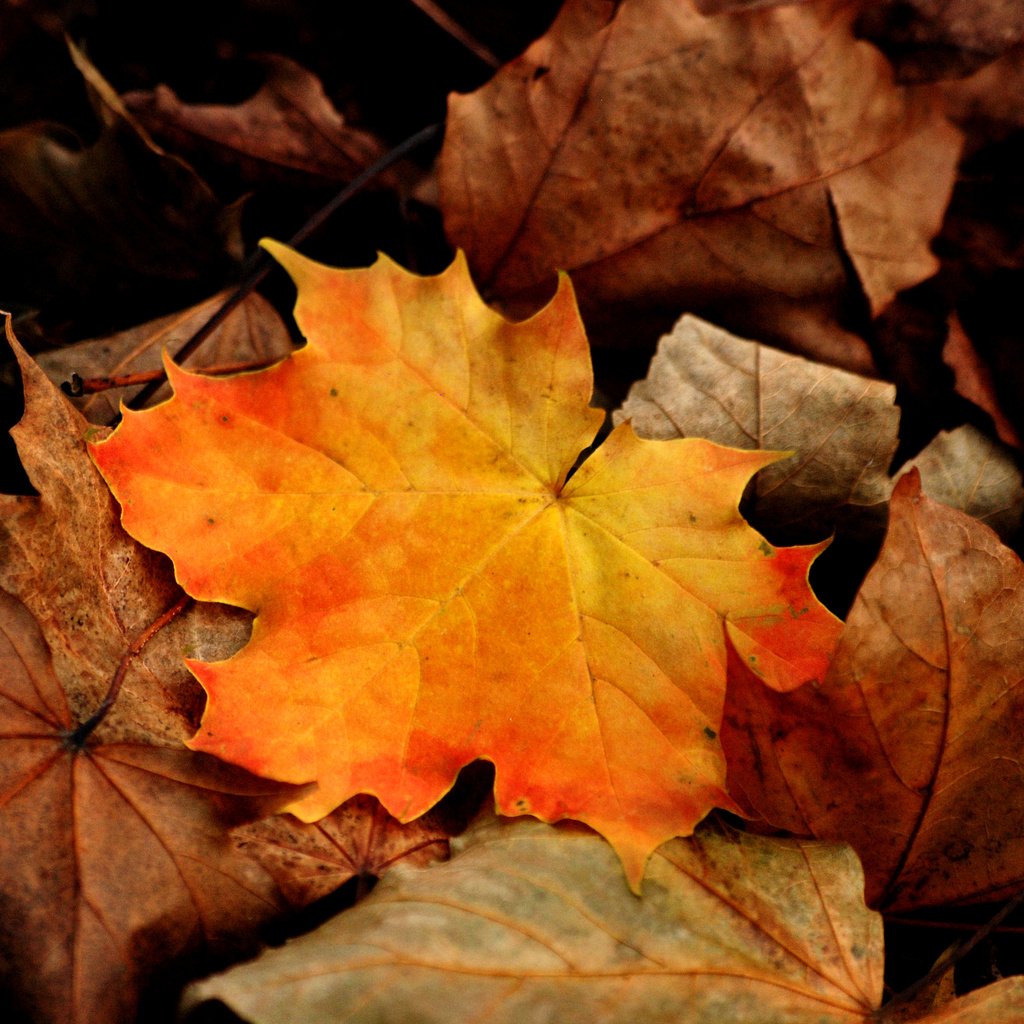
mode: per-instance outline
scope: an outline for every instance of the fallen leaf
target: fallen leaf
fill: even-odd
[[[0,590],[0,870],[3,878],[0,923],[0,983],[7,998],[5,1008],[33,1021],[114,1024],[133,1020],[140,990],[156,968],[169,972],[187,959],[254,949],[258,925],[279,910],[274,885],[253,860],[236,852],[226,834],[231,827],[276,809],[289,795],[281,787],[191,751],[132,742],[78,742],[61,683],[54,672],[45,641],[33,617],[19,601]]]
[[[0,586],[19,597],[38,621],[54,657],[58,677],[66,683],[72,717],[87,718],[100,703],[128,643],[181,595],[168,560],[133,541],[120,527],[118,508],[88,454],[85,439],[94,431],[9,335],[25,381],[25,415],[13,431],[25,469],[39,496],[0,496]],[[102,728],[119,738],[180,744],[194,732],[202,706],[202,692],[182,662],[183,655],[213,659],[228,657],[248,639],[250,616],[226,606],[195,605],[149,643]]]
[[[996,390],[991,370],[979,356],[955,314],[950,317],[949,331],[946,343],[943,349],[943,361],[954,371],[957,392],[976,404],[990,416],[1000,439],[1008,444],[1021,449],[1024,445],[1016,430],[1002,410]]]
[[[185,104],[167,86],[161,85],[151,92],[131,92],[121,97],[127,109],[144,128],[173,151],[192,159],[200,156],[231,172],[245,188],[268,182],[319,184],[349,181],[383,154],[383,146],[373,135],[348,126],[327,97],[317,76],[283,56],[266,55],[258,59],[265,69],[266,79],[254,96],[239,105]]]
[[[890,529],[882,553],[860,589],[824,684],[783,695],[769,692],[736,661],[730,680],[723,731],[732,794],[770,823],[794,832],[852,843],[865,867],[868,905],[893,910],[1001,898],[1024,885],[1024,810],[1018,765],[1024,698],[1020,683],[1024,644],[1019,626],[1024,610],[1024,565],[983,525],[922,495],[916,471],[901,478],[892,496]]]
[[[949,116],[965,134],[965,146],[968,156],[988,144],[1001,142],[1024,127],[1024,111],[1018,99],[1024,87],[1024,41],[1021,41],[997,60],[965,79],[944,83],[943,94]]]
[[[859,24],[860,32],[881,48],[893,63],[898,79],[905,82],[935,81],[962,77],[995,60],[1024,37],[1024,10],[1016,0],[889,0],[889,2],[864,4]]]
[[[189,291],[222,280],[233,268],[241,247],[236,219],[226,213],[202,180],[184,162],[165,153],[132,121],[112,89],[79,51],[72,49],[74,59],[94,99],[103,126],[97,141],[83,148],[68,132],[51,125],[31,125],[0,131],[0,295],[6,308],[42,307],[52,319],[87,301],[93,309],[100,295],[109,309],[134,308],[146,296],[189,296]]]
[[[727,634],[771,685],[786,689],[822,675],[839,625],[806,586],[809,565],[821,547],[774,548],[742,521],[736,503],[751,474],[778,456],[723,449],[703,441],[645,442],[621,426],[566,480],[603,418],[586,404],[593,388],[587,346],[567,279],[548,308],[526,323],[510,324],[480,302],[462,259],[437,278],[417,278],[382,257],[368,270],[335,271],[268,242],[298,284],[297,320],[309,343],[277,368],[227,379],[201,378],[169,366],[175,399],[145,413],[129,412],[113,437],[93,448],[94,458],[123,506],[123,524],[140,541],[172,555],[180,583],[196,598],[229,602],[258,612],[251,644],[227,662],[190,665],[211,697],[193,746],[277,779],[319,783],[319,790],[290,809],[313,821],[359,792],[371,793],[402,822],[420,816],[447,791],[460,767],[481,756],[495,763],[497,804],[502,813],[586,821],[614,844],[635,887],[653,848],[692,827],[724,797],[718,736]]]
[[[864,343],[840,326],[842,304],[866,300],[875,314],[900,290],[931,275],[938,265],[927,245],[938,230],[952,185],[960,140],[941,112],[935,90],[898,88],[882,55],[850,31],[857,5],[822,2],[703,18],[688,0],[574,0],[565,4],[550,31],[476,93],[451,97],[439,175],[446,229],[453,243],[464,248],[483,289],[518,310],[549,293],[555,268],[571,271],[588,323],[614,317],[620,345],[636,319],[687,309],[768,340],[779,339],[854,370],[870,370],[873,361]]]
[[[284,897],[294,906],[304,907],[329,894],[353,877],[380,877],[398,863],[422,865],[448,857],[450,832],[441,821],[429,813],[404,825],[388,814],[374,797],[356,796],[314,824],[296,823],[291,816],[277,815],[236,829],[233,836],[237,844],[259,862],[275,879]]]
[[[594,1021],[684,1021],[702,1024],[769,1020],[800,1024],[867,1021],[882,997],[882,933],[880,917],[864,908],[861,871],[850,848],[827,844],[775,841],[722,829],[703,828],[691,839],[667,843],[652,859],[640,900],[615,883],[616,869],[612,852],[592,835],[523,821],[491,821],[452,843],[459,848],[449,863],[422,869],[395,869],[366,900],[309,934],[240,967],[197,984],[186,993],[186,1009],[216,998],[252,1024],[310,1024],[347,1019],[433,1022]]]
[[[173,353],[213,316],[230,293],[222,292],[190,308],[102,338],[91,339],[41,353],[36,360],[52,381],[59,383],[69,381],[75,373],[84,379],[116,376],[162,369],[161,352],[165,347]],[[269,361],[289,354],[292,346],[287,330],[271,305],[257,293],[246,297],[209,336],[202,347],[191,355],[183,365],[196,369],[249,362]],[[93,423],[108,425],[119,415],[119,402],[128,403],[140,389],[136,386],[112,389],[88,395],[75,402],[76,407]],[[166,385],[153,394],[153,402],[163,401],[171,394]]]
[[[202,693],[183,657],[224,658],[248,638],[250,616],[226,606],[194,603],[134,657],[118,698],[83,749],[68,749],[66,734],[97,711],[130,641],[182,595],[166,559],[132,541],[119,527],[117,506],[87,453],[84,437],[91,429],[9,334],[25,383],[25,415],[12,433],[38,497],[0,495],[0,572],[8,635],[18,647],[0,670],[0,742],[5,745],[0,805],[0,859],[4,912],[0,916],[0,971],[34,1008],[31,1020],[77,1020],[107,1024],[132,1018],[139,987],[158,966],[163,983],[210,966],[209,954],[254,949],[257,924],[286,907],[278,888],[287,887],[291,903],[302,905],[284,866],[269,874],[228,833],[231,828],[277,809],[295,794],[284,786],[249,776],[182,747],[200,719]],[[283,842],[300,828],[289,816],[275,821]],[[16,697],[28,671],[39,689],[35,696]]]
[[[752,482],[750,499],[758,524],[782,541],[809,541],[837,532],[863,543],[877,543],[885,529],[893,480],[888,471],[897,450],[899,421],[895,386],[809,361],[736,336],[688,314],[661,341],[646,378],[633,385],[623,407],[614,414],[615,423],[630,421],[640,437],[659,439],[696,436],[738,448],[794,451],[793,457],[766,467]],[[1016,533],[1024,513],[1024,485],[1011,453],[969,425],[939,435],[903,469],[918,466],[928,494],[983,521],[1006,538]]]

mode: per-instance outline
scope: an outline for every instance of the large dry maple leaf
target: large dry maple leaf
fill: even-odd
[[[564,4],[550,30],[476,92],[450,98],[438,181],[448,237],[465,250],[484,290],[520,311],[549,293],[556,267],[571,271],[590,324],[613,324],[616,344],[640,322],[672,317],[685,308],[761,338],[776,337],[852,369],[869,371],[872,357],[855,336],[839,327],[844,303],[867,301],[876,314],[901,290],[934,273],[937,263],[928,246],[940,225],[953,180],[960,138],[944,118],[934,90],[899,88],[883,55],[852,32],[859,5],[827,0],[704,18],[690,0],[573,0]]]
[[[236,604],[259,613],[250,645],[226,662],[192,665],[211,698],[193,746],[282,781],[319,781],[319,791],[293,805],[297,815],[313,821],[357,792],[372,793],[402,821],[422,815],[450,787],[459,768],[479,757],[495,762],[500,813],[585,821],[615,845],[634,887],[653,848],[690,829],[714,806],[729,806],[718,732],[724,696],[726,637],[770,685],[786,690],[822,675],[839,626],[807,586],[807,570],[820,547],[776,549],[743,522],[736,505],[749,476],[778,456],[721,448],[703,440],[644,441],[623,424],[568,478],[579,455],[593,440],[603,414],[587,406],[593,384],[586,341],[567,278],[548,307],[525,323],[508,323],[479,300],[462,259],[437,278],[418,278],[383,258],[367,270],[335,271],[270,243],[300,288],[296,316],[309,345],[269,371],[214,380],[168,367],[176,397],[152,411],[129,414],[113,437],[94,448],[95,459],[123,506],[123,525],[134,537],[171,555],[180,582],[193,597]]]

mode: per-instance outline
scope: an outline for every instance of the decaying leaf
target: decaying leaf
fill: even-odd
[[[73,718],[88,717],[100,703],[129,641],[173,603],[180,594],[167,560],[133,541],[120,527],[117,506],[88,455],[85,438],[94,431],[11,337],[25,385],[25,415],[13,432],[25,469],[40,496],[0,496],[0,585],[23,600],[39,623],[53,656],[58,677],[64,682]],[[193,732],[202,706],[202,693],[182,662],[183,656],[222,658],[236,651],[249,635],[249,616],[227,606],[195,605],[148,644],[101,729],[101,735],[180,744]]]
[[[452,241],[465,249],[482,288],[518,310],[549,293],[555,268],[571,271],[588,323],[618,316],[620,344],[624,311],[637,318],[687,309],[769,340],[777,337],[853,370],[871,368],[865,344],[838,327],[841,304],[866,294],[872,313],[883,309],[896,292],[932,274],[938,263],[928,249],[949,197],[960,142],[929,89],[897,88],[883,55],[850,31],[858,5],[822,1],[704,18],[688,0],[574,0],[565,4],[550,31],[478,92],[451,98],[439,175],[446,228]]]
[[[0,921],[0,986],[16,1006],[4,1005],[34,1022],[116,1024],[133,1020],[140,989],[156,967],[169,972],[185,958],[254,948],[258,925],[280,909],[271,877],[230,843],[226,830],[277,808],[289,796],[281,787],[186,749],[134,742],[77,742],[63,687],[54,672],[42,633],[27,608],[0,590],[0,869],[3,875]]]
[[[39,354],[37,362],[55,383],[69,381],[75,373],[82,378],[112,377],[160,369],[162,350],[176,351],[215,313],[229,295],[224,291],[188,309],[103,338],[91,339]],[[257,293],[246,297],[210,335],[200,350],[194,353],[182,364],[195,369],[251,362],[269,361],[286,355],[293,349],[287,330],[271,305]],[[74,404],[93,423],[110,424],[117,415],[120,401],[129,402],[140,388],[132,386],[111,389],[83,397]],[[163,387],[153,395],[153,402],[169,398],[169,388]]]
[[[185,104],[166,86],[159,86],[152,92],[132,92],[121,97],[131,115],[160,141],[182,155],[204,157],[235,173],[240,183],[250,186],[266,181],[287,182],[306,178],[306,184],[349,181],[381,155],[384,147],[371,135],[347,125],[328,99],[317,76],[285,57],[268,55],[261,58],[267,78],[254,96],[238,105]]]
[[[485,1019],[491,1024],[546,1020],[622,1022],[665,1020],[710,1024],[768,1020],[799,1024],[831,1024],[866,1021],[881,998],[882,920],[863,905],[861,872],[852,851],[838,845],[777,841],[711,828],[666,845],[653,857],[640,900],[615,882],[617,870],[610,849],[584,830],[548,829],[535,823],[488,821],[454,844],[458,849],[449,863],[424,869],[396,869],[359,905],[311,933],[253,962],[195,985],[186,998],[190,1005],[217,998],[253,1024],[318,1024],[342,1020],[409,1020],[455,1024]]]
[[[962,77],[995,60],[1024,37],[1024,8],[1014,0],[889,0],[883,3],[866,3],[860,21],[860,31],[883,49],[893,63],[900,80],[909,82],[930,81]]]
[[[233,267],[241,246],[236,219],[226,213],[209,189],[189,166],[162,151],[130,118],[115,93],[79,51],[72,53],[94,100],[103,127],[97,141],[84,148],[55,126],[31,125],[0,132],[0,296],[6,306],[44,305],[49,313],[67,312],[73,304],[103,296],[109,305],[136,299],[141,292],[193,289],[211,281],[220,282]]]
[[[303,907],[332,892],[354,876],[380,877],[398,863],[422,865],[448,857],[450,830],[430,813],[404,825],[389,815],[374,797],[356,796],[314,824],[296,823],[292,816],[279,815],[254,822],[235,830],[233,838],[275,878],[284,897],[293,905]]]
[[[92,453],[121,503],[126,530],[174,559],[178,580],[197,599],[226,601],[258,612],[252,643],[226,663],[191,665],[211,698],[193,746],[274,778],[320,784],[294,811],[313,821],[360,791],[374,794],[400,821],[414,819],[439,800],[463,765],[481,756],[494,762],[501,813],[585,821],[613,842],[635,887],[653,848],[692,827],[724,797],[718,731],[724,685],[726,637],[772,686],[787,689],[822,675],[839,626],[806,585],[808,568],[820,547],[774,548],[742,521],[736,503],[751,474],[777,456],[719,448],[705,441],[642,442],[627,425],[619,428],[566,480],[603,418],[586,404],[593,388],[587,346],[567,279],[548,308],[526,323],[511,324],[483,305],[461,260],[436,278],[417,278],[383,258],[367,270],[335,271],[271,243],[300,288],[296,316],[309,344],[272,370],[225,379],[200,378],[169,366],[175,398],[152,411],[127,414],[119,430]]]
[[[860,589],[825,683],[784,695],[772,693],[734,664],[722,734],[729,762],[729,790],[770,823],[794,832],[852,843],[864,864],[869,905],[897,909],[998,898],[1024,886],[1024,799],[1019,768],[1020,723],[1024,710],[1022,617],[1024,613],[1024,566],[985,526],[922,495],[916,471],[902,477],[893,494],[889,532],[881,555]]]
[[[816,539],[834,532],[872,542],[884,532],[893,480],[888,471],[897,449],[899,417],[894,386],[809,361],[733,335],[688,314],[661,341],[647,377],[633,386],[625,403],[614,415],[615,422],[630,421],[640,437],[663,439],[694,435],[735,447],[795,452],[791,458],[766,467],[752,483],[758,523],[784,541]],[[1024,507],[1023,480],[1010,453],[972,427],[942,433],[903,469],[918,466],[928,494],[979,519],[1007,538],[1019,528]]]

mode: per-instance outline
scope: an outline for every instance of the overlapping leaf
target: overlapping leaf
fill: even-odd
[[[894,909],[996,898],[1024,887],[1024,796],[1019,769],[1020,723],[1024,709],[1022,615],[1024,568],[985,526],[922,495],[916,472],[901,478],[891,502],[891,526],[881,555],[866,580],[850,614],[825,685],[784,695],[771,693],[737,667],[730,684],[723,739],[729,757],[730,789],[771,823],[797,833],[850,842],[865,866],[869,904]]]
[[[858,5],[821,1],[705,17],[687,0],[574,0],[565,4],[551,30],[478,92],[451,98],[439,176],[448,237],[464,248],[485,291],[520,307],[547,293],[555,268],[571,271],[589,324],[618,317],[614,342],[659,311],[672,319],[686,308],[764,338],[780,337],[854,370],[870,368],[871,358],[862,341],[839,327],[842,304],[866,295],[873,313],[885,307],[897,291],[929,276],[938,264],[927,245],[938,230],[951,187],[959,143],[930,90],[897,88],[883,55],[851,33]]]
[[[230,828],[271,812],[292,796],[292,791],[185,749],[183,742],[198,722],[202,692],[183,664],[183,655],[225,657],[248,636],[247,615],[223,606],[194,604],[154,638],[129,666],[117,700],[90,737],[72,743],[70,734],[96,711],[130,642],[181,595],[166,560],[129,539],[119,527],[116,504],[88,456],[83,436],[91,429],[12,339],[24,377],[26,414],[14,432],[25,467],[39,496],[0,496],[0,792],[0,970],[5,1009],[12,999],[33,1020],[109,1024],[132,1019],[139,995],[158,968],[164,983],[210,963],[209,956],[255,949],[258,926],[285,906],[278,887],[293,891],[288,870],[266,871],[229,835]],[[276,819],[279,835],[295,840],[286,820]]]
[[[0,295],[6,308],[44,307],[50,316],[69,313],[69,305],[103,296],[107,303],[137,301],[140,292],[185,290],[220,280],[233,268],[241,246],[236,213],[227,212],[191,167],[161,150],[129,116],[115,92],[77,49],[72,54],[94,99],[102,129],[96,142],[84,148],[57,126],[36,124],[0,132]]]
[[[689,831],[724,796],[718,732],[724,685],[726,637],[771,685],[786,690],[823,674],[837,622],[812,596],[805,575],[818,547],[774,549],[740,519],[736,503],[750,475],[777,456],[724,449],[702,441],[650,442],[619,426],[567,481],[570,469],[596,432],[602,414],[586,406],[592,386],[587,347],[567,281],[545,311],[521,325],[505,321],[479,301],[461,260],[438,278],[415,278],[383,258],[367,271],[334,271],[273,245],[299,285],[298,320],[308,347],[272,370],[220,381],[170,370],[176,398],[153,411],[129,414],[115,435],[93,453],[124,508],[124,526],[143,542],[172,554],[180,582],[197,598],[232,602],[258,612],[252,642],[229,662],[193,665],[211,699],[193,746],[281,780],[320,783],[294,810],[313,821],[357,792],[373,793],[402,821],[421,815],[448,790],[459,767],[480,756],[496,763],[496,796],[502,813],[585,820],[614,843],[635,886],[651,851],[669,837]]]
[[[666,845],[653,858],[642,901],[612,883],[615,867],[608,850],[588,834],[536,827],[526,822],[486,822],[461,841],[450,864],[393,873],[360,906],[285,947],[193,987],[186,997],[190,1007],[218,999],[253,1024],[330,1024],[337,1021],[414,1020],[427,1024],[499,1024],[555,1020],[631,1024],[636,1021],[685,1021],[689,1024],[858,1024],[900,1019],[878,1009],[882,988],[881,919],[863,906],[862,873],[850,848],[837,844],[777,841],[712,828]],[[1011,1024],[1024,1008],[1024,982],[1011,978],[921,1018],[928,1023]]]
[[[741,448],[792,450],[795,456],[766,468],[755,480],[752,497],[758,523],[782,541],[812,540],[833,532],[878,544],[886,526],[888,499],[894,482],[888,471],[897,451],[899,419],[895,386],[813,362],[735,336],[688,314],[661,341],[646,378],[634,385],[614,421],[630,421],[640,436],[663,439],[694,435]],[[1021,476],[1009,451],[967,424],[951,432],[943,432],[910,462],[921,470],[926,493],[948,505],[962,509],[1008,538],[1019,528],[1024,504]]]
[[[306,184],[350,180],[382,154],[381,144],[367,133],[347,125],[325,94],[322,85],[315,75],[285,57],[267,55],[262,60],[267,77],[256,94],[240,105],[185,104],[165,85],[149,93],[137,92],[126,94],[122,100],[135,118],[159,140],[187,157],[206,159],[235,173],[239,182],[251,187],[261,182],[297,180]]]

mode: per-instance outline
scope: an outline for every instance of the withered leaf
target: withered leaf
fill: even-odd
[[[614,319],[620,344],[625,323],[688,309],[766,339],[779,338],[861,371],[872,364],[866,346],[838,326],[841,304],[866,296],[872,313],[883,309],[897,291],[932,274],[938,263],[928,249],[949,198],[959,143],[932,90],[897,88],[883,55],[851,33],[857,5],[820,2],[704,18],[689,0],[570,0],[548,33],[474,94],[451,97],[439,174],[448,237],[465,249],[483,289],[518,310],[549,293],[555,268],[571,272],[588,324]]]
[[[868,904],[892,910],[998,898],[1024,887],[1024,796],[1019,768],[1020,722],[1024,712],[1024,634],[1024,565],[987,527],[924,496],[915,470],[900,479],[892,498],[890,527],[881,555],[861,587],[824,684],[783,695],[771,693],[733,661],[722,734],[728,757],[730,791],[771,824],[802,834],[852,843],[865,866]]]
[[[162,349],[175,352],[214,314],[230,293],[222,292],[190,308],[105,337],[87,340],[39,354],[36,361],[54,382],[61,383],[78,374],[81,378],[108,377],[160,369]],[[286,356],[293,349],[287,329],[270,304],[256,292],[247,296],[209,336],[200,350],[192,353],[182,365],[196,369],[266,361]],[[140,387],[127,387],[107,390],[77,399],[74,404],[92,423],[110,424],[118,413],[119,402],[130,402]],[[171,391],[166,385],[153,394],[153,402],[163,401]]]
[[[118,303],[138,303],[140,295],[160,295],[163,300],[221,280],[234,267],[241,245],[235,216],[226,213],[207,186],[186,163],[163,152],[129,116],[113,90],[78,50],[72,54],[94,99],[102,127],[97,141],[83,148],[68,133],[52,125],[29,125],[0,132],[0,294],[6,308],[43,307],[53,317],[87,301],[93,311],[99,295],[116,311]]]
[[[293,905],[303,907],[328,894],[356,875],[380,877],[397,863],[424,864],[448,857],[450,832],[441,820],[430,813],[404,825],[388,814],[375,798],[361,794],[351,799],[325,817],[312,824],[299,822],[289,815],[278,815],[235,829],[235,841],[259,862],[277,881],[283,895]]]
[[[275,886],[255,861],[237,852],[227,836],[229,828],[275,809],[288,797],[281,787],[185,749],[134,742],[73,743],[75,725],[40,629],[27,609],[13,597],[0,590],[0,973],[0,980],[18,1008],[34,1021],[115,1024],[132,1020],[140,990],[156,967],[170,973],[177,961],[233,951],[236,955],[256,945],[257,926],[280,909]]]
[[[195,985],[187,997],[190,1005],[217,998],[253,1024],[325,1024],[343,1019],[496,1024],[545,1020],[627,1022],[661,1020],[711,1024],[772,1019],[793,1024],[853,1024],[867,1020],[881,998],[881,921],[863,905],[861,872],[851,851],[838,845],[776,841],[705,826],[692,839],[671,841],[654,854],[640,900],[615,883],[617,868],[612,852],[589,831],[491,819],[483,821],[459,841],[451,862],[422,869],[396,867],[366,900],[305,936],[246,965]]]
[[[121,99],[137,121],[171,150],[191,158],[202,157],[233,173],[239,185],[249,187],[266,182],[318,184],[349,181],[381,155],[384,147],[371,134],[348,126],[327,97],[317,76],[283,56],[267,55],[260,58],[267,77],[257,93],[244,102],[236,105],[186,104],[166,86],[158,86],[154,91],[126,93]]]
[[[794,452],[791,457],[765,468],[751,484],[751,497],[758,523],[786,542],[821,539],[834,531],[862,542],[878,542],[887,522],[887,504],[894,482],[888,471],[897,449],[899,420],[895,386],[817,363],[736,336],[688,314],[661,341],[646,378],[634,385],[614,421],[630,420],[640,436],[661,439],[695,435],[736,447]],[[908,465],[920,468],[926,493],[983,521],[1007,538],[1020,526],[1024,503],[1021,475],[1009,451],[969,425],[941,434]]]

